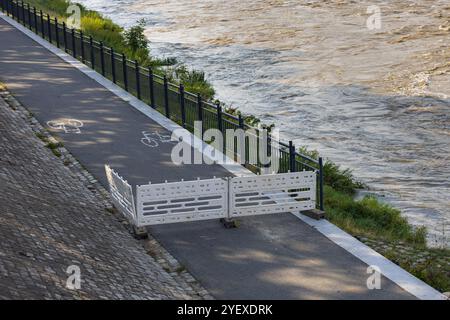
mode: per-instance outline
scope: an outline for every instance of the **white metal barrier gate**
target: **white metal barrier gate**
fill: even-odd
[[[305,171],[301,172],[243,177],[235,177],[230,179],[229,184],[229,218],[243,216],[267,214],[311,210],[315,208],[316,200],[316,177],[314,172]]]
[[[107,165],[105,165],[105,170],[109,185],[111,195],[113,203],[119,211],[120,211],[130,220],[134,222],[136,221],[136,212],[133,193],[131,187],[126,180],[125,180],[117,173]]]
[[[136,207],[131,186],[113,170],[109,166],[105,166],[112,197],[116,207],[138,227],[161,224],[225,218],[287,212],[296,212],[314,209],[316,201],[316,177],[314,172],[300,172],[242,177],[218,178],[203,180],[187,181],[142,185],[136,187]]]
[[[214,179],[191,181],[183,181],[179,182],[137,186],[136,194],[137,202],[137,223],[139,226],[179,222],[226,218],[228,210],[227,197],[227,192],[228,184],[226,179],[218,179]]]

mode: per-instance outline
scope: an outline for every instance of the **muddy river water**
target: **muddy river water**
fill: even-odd
[[[341,165],[353,169],[355,175],[367,184],[373,193],[397,207],[413,224],[428,226],[430,245],[450,244],[450,1],[409,0],[383,1],[368,1],[336,0],[332,1],[232,0],[77,0],[89,8],[99,11],[127,28],[143,17],[147,20],[146,34],[150,40],[153,54],[160,56],[175,56],[190,67],[203,70],[216,89],[218,98],[246,113],[250,113],[278,126],[283,136],[299,145],[305,145]]]

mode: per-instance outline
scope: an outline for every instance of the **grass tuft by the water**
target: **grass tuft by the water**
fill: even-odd
[[[330,186],[325,185],[325,199],[326,217],[335,224],[354,235],[381,238],[392,241],[402,241],[415,246],[426,246],[426,227],[415,228],[409,224],[406,218],[402,217],[400,211],[386,204],[379,202],[375,197],[367,196],[360,200],[355,200],[352,195],[345,192],[339,191]]]

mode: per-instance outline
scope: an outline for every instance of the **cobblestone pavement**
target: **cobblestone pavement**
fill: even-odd
[[[21,107],[9,102],[9,106],[0,96],[0,299],[183,299],[208,298],[208,294],[196,285],[192,285],[196,281],[184,270],[171,270],[160,256],[146,254],[150,243],[153,253],[158,245],[151,238],[145,247],[132,237],[127,228],[113,212],[105,207],[105,200],[98,193],[89,190],[78,174],[74,173],[66,155],[62,155],[57,151],[49,149],[32,128],[37,121]],[[66,271],[71,264],[79,267],[81,274],[81,289],[72,291],[65,286],[70,275]],[[177,264],[170,260],[172,266]],[[58,156],[67,159],[62,161]]]

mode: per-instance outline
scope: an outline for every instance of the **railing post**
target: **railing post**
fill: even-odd
[[[94,49],[93,40],[92,36],[89,36],[90,55],[91,65],[91,67],[94,71],[95,69],[95,58]]]
[[[267,133],[267,154],[270,159],[272,156],[272,143],[271,132],[271,128],[269,127],[266,129]]]
[[[18,0],[15,4],[15,8],[16,20],[19,21],[20,21],[20,17],[19,6],[19,2]]]
[[[224,134],[222,118],[222,108],[219,101],[218,103],[217,101],[217,120],[218,130],[223,133],[223,141],[222,150],[223,154],[226,154],[226,135]]]
[[[198,92],[197,97],[197,113],[198,121],[200,121],[202,125],[201,126],[201,136],[200,138],[202,139],[204,131],[203,120],[203,115],[202,98],[201,96]]]
[[[37,15],[37,11],[36,7],[33,7],[34,23],[34,25],[35,33],[38,34],[38,30]]]
[[[200,94],[198,92],[197,97],[197,108],[198,120],[202,122],[203,124],[203,119],[202,102],[202,98]]]
[[[52,43],[52,39],[51,24],[51,19],[49,14],[47,14],[47,18],[48,32],[48,38],[50,43]]]
[[[14,18],[13,9],[13,3],[11,1],[7,1],[7,14]]]
[[[104,46],[103,42],[100,42],[100,57],[101,69],[101,73],[104,77],[105,75],[105,68],[104,51]]]
[[[67,36],[66,23],[64,22],[62,23],[63,29],[63,35],[64,49],[67,54]]]
[[[239,154],[239,151],[243,151],[241,150],[237,150],[239,157],[242,159],[243,158],[245,166],[246,165],[248,165],[247,148],[247,146],[245,132],[243,134],[243,141],[244,147],[243,154]],[[239,128],[245,131],[245,127],[244,118],[243,118],[241,113],[239,113],[238,116],[238,124]],[[242,164],[242,160],[241,160],[241,164]]]
[[[29,4],[27,4],[27,9],[28,23],[28,27],[31,31],[32,30],[31,19],[31,8]]]
[[[122,54],[122,65],[123,71],[124,87],[127,92],[128,90],[128,86],[127,69],[127,62],[125,54]]]
[[[168,82],[166,74],[164,77],[164,101],[165,113],[167,118],[170,118],[169,102],[168,97]]]
[[[13,10],[12,8],[13,16],[17,22],[18,20],[19,22],[18,7],[18,3],[14,3],[14,4],[13,8],[14,6]]]
[[[111,58],[111,65],[112,79],[113,83],[116,83],[116,76],[115,59],[115,53],[113,48],[111,46],[110,50]]]
[[[22,22],[24,26],[25,24],[25,8],[24,1],[21,1],[22,17]]]
[[[77,58],[76,51],[75,33],[75,29],[73,28],[71,29],[72,43],[72,54],[74,58]]]
[[[59,30],[57,17],[55,17],[55,33],[57,48],[61,48],[60,47]]]
[[[322,211],[324,211],[324,185],[323,166],[323,160],[321,156],[319,159],[319,209]]]
[[[220,104],[221,103],[217,103],[217,127],[219,131],[223,132],[222,117],[222,108]]]
[[[180,101],[181,113],[181,119],[183,128],[187,127],[186,126],[186,122],[185,103],[185,95],[184,86],[181,84],[180,83],[179,90]]]
[[[14,2],[10,1],[11,8],[10,13],[11,11],[11,16],[13,19],[16,18],[15,15],[15,11],[18,9],[14,6]]]
[[[156,108],[154,93],[154,79],[153,72],[151,68],[149,68],[148,71],[149,80],[150,98],[151,107],[154,109]]]
[[[80,40],[81,56],[81,60],[84,65],[86,59],[85,58],[85,52],[84,48],[85,50],[84,43],[84,35],[82,30],[80,30]]]
[[[295,157],[295,146],[294,146],[292,141],[289,141],[289,168],[290,172],[296,172],[295,163],[296,162]]]
[[[241,114],[238,114],[238,119],[239,127],[240,129],[244,129],[244,120]]]
[[[136,88],[137,98],[140,99],[141,99],[141,95],[140,78],[139,65],[137,60],[135,60],[134,63],[135,72],[136,84]]]
[[[42,10],[40,10],[40,14],[41,26],[41,30],[42,36],[45,40],[45,31],[44,18]]]

